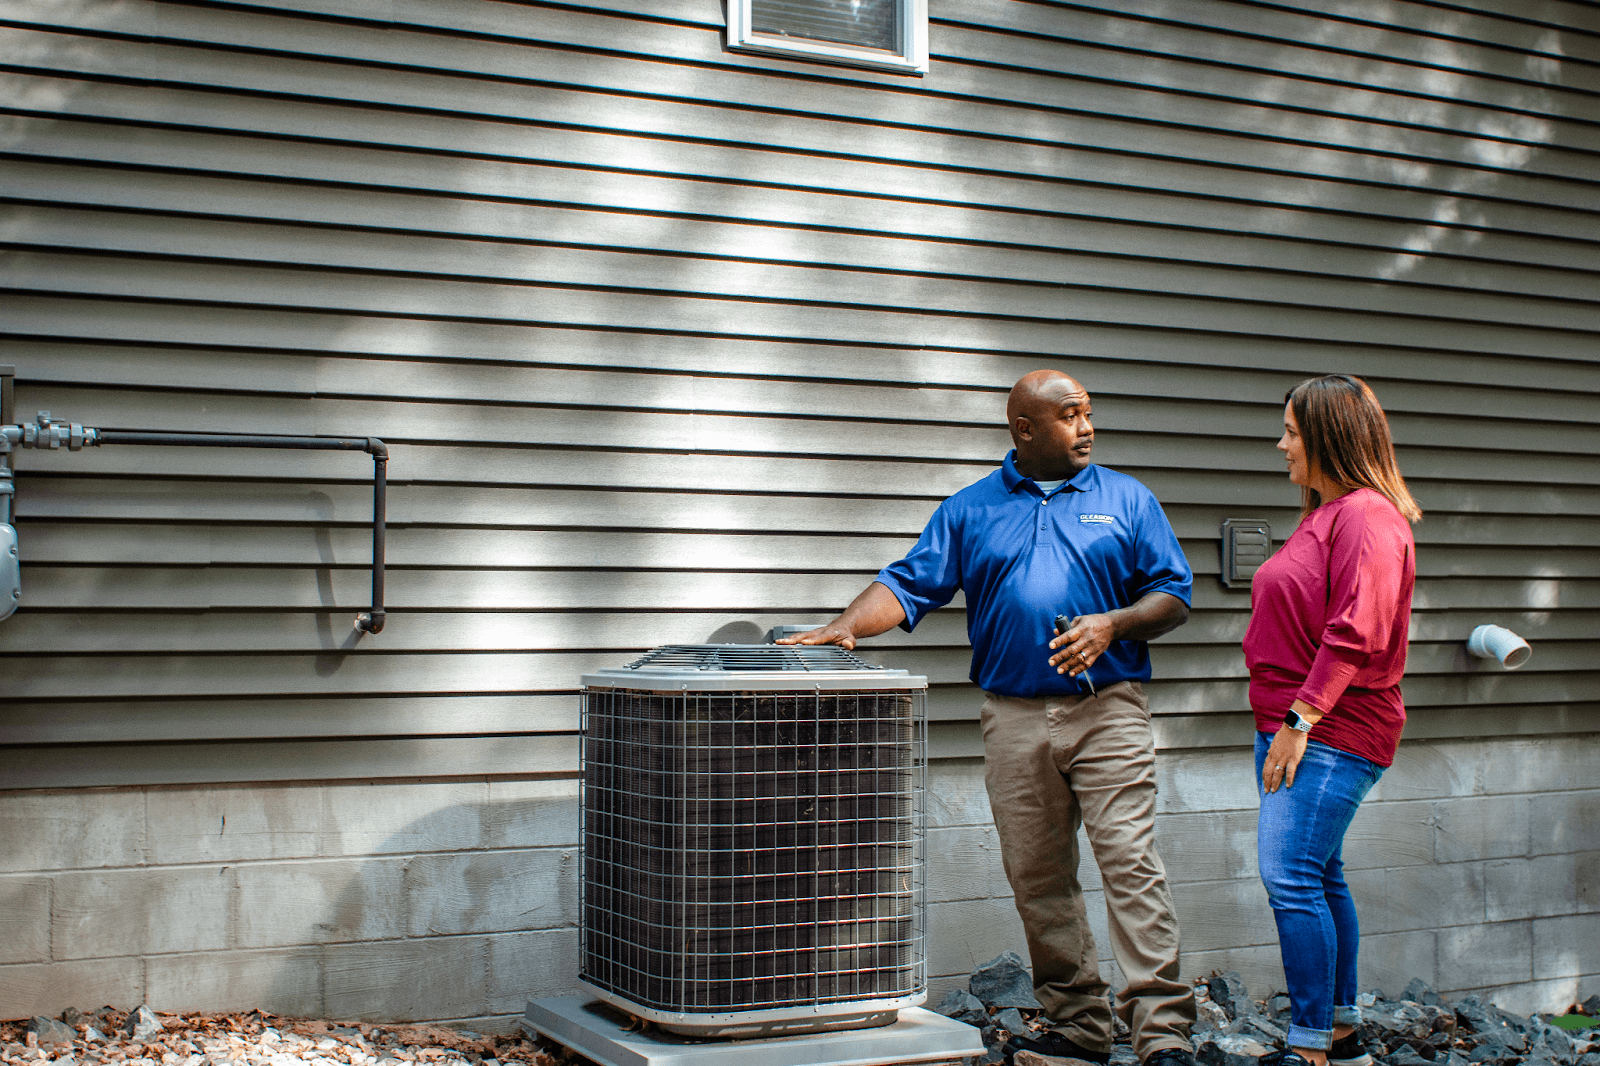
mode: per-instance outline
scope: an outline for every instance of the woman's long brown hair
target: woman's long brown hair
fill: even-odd
[[[1286,394],[1304,445],[1308,467],[1342,486],[1371,488],[1386,497],[1410,523],[1419,522],[1423,513],[1409,492],[1398,466],[1385,413],[1371,389],[1360,379],[1342,373],[1304,380]],[[1302,518],[1322,503],[1320,493],[1302,486]]]

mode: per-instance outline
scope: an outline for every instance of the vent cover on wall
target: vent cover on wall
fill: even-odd
[[[1225,588],[1251,587],[1256,572],[1271,554],[1271,526],[1263,520],[1241,519],[1226,519],[1221,525],[1220,562],[1220,579]]]
[[[896,1010],[925,1000],[923,846],[926,678],[876,667],[837,647],[697,645],[661,647],[626,667],[584,676],[581,981],[604,999],[673,1031],[695,1035],[740,1036],[850,1028],[893,1022]]]

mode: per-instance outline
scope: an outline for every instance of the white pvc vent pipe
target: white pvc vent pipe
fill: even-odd
[[[1516,669],[1524,665],[1531,657],[1531,649],[1528,643],[1515,633],[1501,626],[1488,624],[1477,626],[1472,632],[1467,643],[1469,653],[1476,657],[1497,660],[1507,669]]]

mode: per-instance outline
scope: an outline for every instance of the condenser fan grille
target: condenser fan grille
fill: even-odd
[[[674,1012],[746,1011],[911,996],[922,991],[922,774],[925,741],[921,691],[647,691],[618,687],[585,690],[582,975],[585,981],[633,1003]]]
[[[840,647],[832,645],[668,645],[654,649],[626,666],[628,670],[763,671],[797,671],[876,670],[880,669]]]

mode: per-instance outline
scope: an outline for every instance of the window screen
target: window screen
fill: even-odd
[[[731,50],[860,67],[921,76],[929,71],[927,0],[726,0],[727,42]]]
[[[758,33],[801,38],[895,51],[899,50],[897,29],[899,0],[751,0],[753,28]]]

